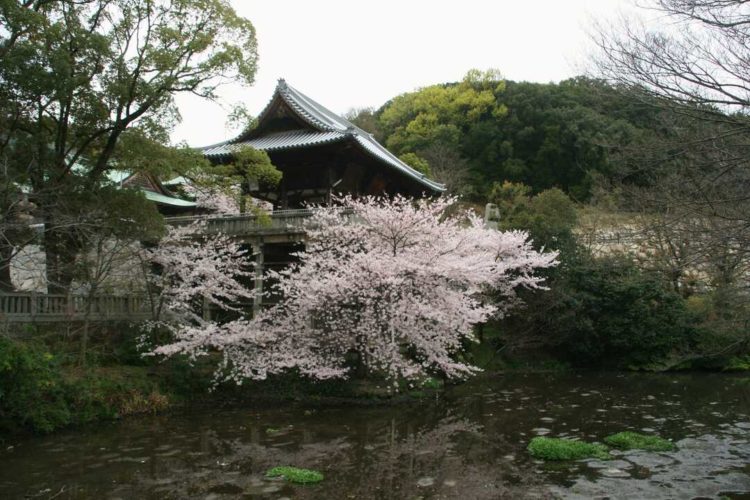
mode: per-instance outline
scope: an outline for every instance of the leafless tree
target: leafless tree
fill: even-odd
[[[468,189],[470,189],[470,175],[468,162],[463,158],[453,149],[443,144],[436,143],[419,152],[419,156],[427,160],[430,166],[431,176],[436,180],[445,184],[450,193],[460,195],[467,194]]]
[[[623,19],[617,24],[599,25],[593,37],[598,47],[595,64],[599,74],[620,88],[641,96],[648,102],[665,110],[664,134],[640,149],[630,163],[640,170],[662,177],[666,166],[680,173],[680,181],[661,193],[662,198],[688,215],[718,217],[735,224],[735,232],[744,233],[750,225],[750,116],[750,3],[745,0],[654,0],[648,7],[660,14],[659,26],[636,19]]]
[[[660,13],[659,28],[653,29],[654,24],[635,19],[622,19],[619,24],[599,25],[594,39],[600,50],[596,62],[601,75],[614,82],[638,88],[655,96],[667,98],[670,103],[686,105],[690,110],[701,104],[703,111],[714,111],[717,119],[726,119],[725,112],[737,111],[744,114],[750,102],[750,47],[747,42],[750,35],[750,4],[745,0],[654,0],[646,7]]]
[[[631,18],[622,20],[617,24],[599,25],[594,37],[598,50],[594,60],[599,74],[623,90],[631,92],[663,110],[659,127],[662,132],[639,143],[637,148],[625,153],[623,176],[652,188],[650,194],[640,188],[641,207],[670,216],[670,227],[683,227],[681,238],[694,240],[704,255],[717,255],[709,242],[729,241],[734,253],[750,245],[750,83],[750,2],[743,0],[654,0],[645,7],[658,14],[658,24]]]

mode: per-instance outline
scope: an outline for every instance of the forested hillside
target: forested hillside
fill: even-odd
[[[378,110],[361,110],[353,116],[355,123],[373,133],[393,151],[413,165],[416,158],[426,160],[433,176],[448,184],[451,189],[478,200],[487,198],[493,182],[513,181],[529,185],[535,193],[557,186],[576,200],[585,201],[590,198],[593,179],[598,175],[608,176],[613,173],[613,164],[623,149],[652,134],[659,128],[658,109],[601,82],[583,77],[549,84],[503,81],[497,72],[469,72],[462,82],[430,86],[395,97]]]
[[[678,366],[744,366],[747,360],[747,278],[749,274],[745,209],[747,197],[737,188],[746,184],[746,169],[742,168],[748,127],[741,115],[724,113],[718,104],[688,103],[678,107],[671,101],[633,86],[619,87],[584,77],[548,84],[505,81],[497,71],[470,71],[461,82],[438,84],[394,97],[377,110],[360,110],[350,116],[355,123],[371,132],[410,165],[447,184],[449,190],[479,204],[494,203],[499,210],[498,227],[527,231],[537,248],[559,250],[561,265],[547,276],[549,291],[523,294],[527,307],[522,315],[508,317],[487,329],[500,335],[488,341],[506,354],[516,349],[548,352],[577,366],[610,366],[660,369]],[[629,243],[596,250],[582,234],[579,215],[596,213],[611,221],[595,230],[602,239],[627,231]]]

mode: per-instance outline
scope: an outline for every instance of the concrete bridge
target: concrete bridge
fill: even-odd
[[[165,219],[166,223],[171,226],[183,226],[199,222],[207,224],[204,231],[207,235],[219,233],[231,236],[247,244],[256,245],[304,241],[305,235],[304,227],[307,220],[314,214],[316,209],[302,209],[278,210],[262,216],[250,214],[169,217]],[[338,209],[349,218],[353,216],[353,210],[345,208]]]

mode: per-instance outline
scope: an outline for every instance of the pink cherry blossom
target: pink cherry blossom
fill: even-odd
[[[391,380],[439,374],[451,378],[464,378],[480,370],[459,358],[466,342],[475,341],[474,326],[498,315],[504,314],[517,303],[516,290],[520,287],[539,288],[543,283],[536,270],[556,265],[556,252],[538,253],[531,246],[526,233],[518,231],[501,232],[484,227],[482,220],[471,212],[457,208],[455,198],[446,197],[433,200],[415,200],[399,196],[392,198],[342,198],[336,201],[344,208],[318,208],[306,224],[307,238],[305,250],[298,253],[299,262],[282,271],[266,273],[274,284],[272,292],[284,298],[252,319],[243,318],[222,324],[193,321],[173,329],[174,342],[157,348],[154,353],[168,355],[181,353],[193,356],[217,350],[224,354],[218,373],[237,382],[292,370],[318,380],[349,375],[353,356],[368,372],[380,374]],[[196,292],[211,296],[229,296],[209,290],[220,286],[220,276],[210,273],[211,279],[196,285]],[[189,288],[169,292],[184,305],[192,292]],[[221,268],[230,280],[234,270],[225,264]],[[222,252],[227,260],[233,252]]]

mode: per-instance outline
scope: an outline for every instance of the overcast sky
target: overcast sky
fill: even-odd
[[[471,68],[498,68],[507,79],[540,82],[555,82],[582,73],[589,44],[587,33],[592,20],[612,18],[630,5],[630,0],[369,0],[230,0],[237,11],[252,21],[257,31],[260,61],[255,86],[246,88],[230,85],[222,88],[220,104],[183,96],[177,100],[184,121],[173,132],[174,142],[185,141],[192,146],[203,146],[230,138],[236,133],[226,127],[226,118],[230,104],[243,101],[256,116],[269,101],[278,78],[285,78],[289,84],[336,112],[343,113],[352,108],[378,107],[392,97],[430,84],[459,80]]]

